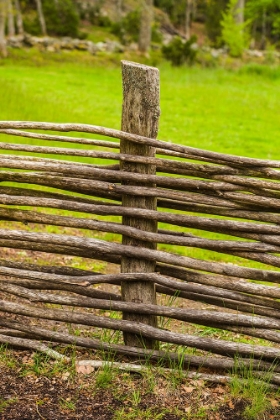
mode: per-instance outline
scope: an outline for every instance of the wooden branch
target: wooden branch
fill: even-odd
[[[25,172],[24,173],[8,171],[1,171],[0,181],[10,182],[29,183],[57,188],[84,194],[92,193],[90,195],[102,194],[107,198],[114,198],[119,195],[124,194],[132,196],[145,196],[153,198],[157,197],[162,198],[171,199],[184,202],[191,202],[196,199],[205,203],[217,203],[217,205],[227,205],[225,200],[216,197],[210,200],[203,197],[199,200],[200,195],[192,193],[199,188],[196,182],[185,180],[180,184],[184,185],[181,189],[191,192],[188,194],[166,189],[156,188],[150,188],[142,186],[131,186],[119,185],[111,182],[99,181],[92,181],[88,179],[82,179],[73,175],[72,177],[61,176],[60,172],[55,175],[44,173],[46,174]],[[124,178],[124,174],[118,171],[111,171],[104,177],[117,182],[120,178]],[[205,183],[203,185],[207,186],[205,191],[211,190],[217,186]],[[172,184],[172,179],[164,178],[164,184]],[[135,174],[130,174],[127,178],[135,180]],[[92,171],[98,171],[98,169],[92,168]],[[278,199],[270,199],[276,201]]]
[[[208,287],[193,283],[189,284],[180,283],[158,275],[143,274],[138,274],[102,275],[75,277],[79,284],[85,285],[102,283],[119,284],[123,281],[128,281],[143,280],[149,282],[157,282],[156,288],[159,292],[172,295],[176,294],[183,298],[203,302],[222,307],[226,307],[237,310],[252,313],[278,318],[280,316],[278,311],[269,310],[268,308],[276,309],[280,309],[280,303],[269,299],[255,297],[234,292],[228,292],[222,289],[215,287]],[[72,291],[77,293],[77,287],[71,289],[73,286],[66,288],[59,286],[66,284],[72,284],[73,278],[68,276],[64,276],[31,271],[27,272],[22,270],[0,267],[0,271],[1,275],[16,277],[16,279],[31,279],[26,283],[16,280],[21,286],[25,286],[29,288],[29,282],[30,280],[41,281],[35,284],[36,288],[40,288],[52,289],[52,284],[56,285],[55,289]],[[106,293],[90,289],[89,293],[82,289],[79,294],[99,298],[106,299]],[[107,294],[107,298],[119,300],[119,296],[115,295],[116,299],[112,294]],[[87,301],[83,304],[81,299],[81,306],[86,306],[91,302]],[[48,281],[47,285],[40,282]],[[49,300],[44,296],[44,302]],[[65,299],[63,304],[68,304]],[[56,301],[51,303],[61,303]],[[50,298],[55,298],[50,295]]]
[[[203,213],[214,215],[221,215],[219,216],[238,218],[250,220],[254,220],[263,222],[274,223],[280,224],[280,215],[273,213],[269,213],[269,208],[265,213],[265,209],[252,209],[244,207],[243,209],[228,208],[211,205],[207,205],[195,203],[178,202],[170,200],[167,203],[166,200],[158,200],[159,207],[162,207],[189,212],[198,213],[202,214]]]
[[[7,329],[1,328],[0,331],[1,335],[6,335],[8,336],[21,338],[34,339],[34,337],[32,335],[25,332],[20,331],[11,329]]]
[[[171,278],[164,277],[157,274],[144,274],[127,275],[121,274],[117,275],[100,275],[100,273],[94,273],[69,267],[50,267],[46,266],[42,267],[37,265],[12,262],[0,260],[0,266],[15,269],[15,271],[3,269],[1,275],[13,275],[18,278],[22,272],[16,270],[24,270],[21,278],[37,279],[41,276],[40,272],[51,274],[40,279],[41,280],[51,282],[52,280],[57,284],[65,280],[71,283],[73,276],[77,276],[77,280],[83,282],[87,282],[91,284],[105,283],[120,284],[122,280],[128,281],[132,281],[138,278],[145,281],[152,281],[160,285],[166,286],[177,291],[183,291],[196,293],[218,297],[269,307],[276,309],[280,309],[280,303],[271,299],[260,298],[241,293],[226,291],[228,282],[235,283],[227,289],[232,290],[239,290],[234,286],[240,282],[241,284],[240,290],[249,293],[258,294],[262,296],[280,297],[280,291],[278,287],[274,287],[254,284],[236,279],[213,277],[193,272],[188,272],[184,271],[180,277],[183,280],[191,281],[193,283],[184,283],[175,281]],[[205,284],[215,285],[219,287],[204,286],[193,281],[197,281],[203,283],[205,279]],[[61,276],[55,277],[51,276],[54,274]]]
[[[241,279],[233,277],[211,276],[187,270],[182,269],[172,266],[158,264],[156,269],[166,275],[168,275],[180,279],[185,279],[189,281],[195,280],[197,282],[208,285],[218,286],[231,290],[239,290],[247,293],[251,293],[263,296],[279,298],[279,289],[280,288],[249,283]],[[72,247],[62,246],[56,245],[55,249],[52,245],[45,244],[41,244],[37,242],[20,241],[12,240],[1,240],[1,246],[44,252],[51,252],[61,254],[77,256],[88,258],[93,258],[112,263],[119,264],[120,262],[120,257],[116,255],[102,254],[95,252],[94,254],[86,249],[80,249]],[[69,290],[66,285],[61,285],[58,289],[65,290]],[[51,283],[49,289],[55,289],[54,285]],[[84,294],[80,288],[79,294]],[[41,286],[48,289],[48,287]],[[74,286],[70,286],[72,289]]]
[[[1,155],[1,166],[6,167],[17,167],[16,164],[22,165],[23,170],[26,166],[26,169],[32,169],[32,165],[37,168],[42,168],[42,171],[44,171],[44,164],[51,165],[57,165],[55,166],[50,166],[50,171],[55,172],[57,168],[64,168],[64,170],[67,174],[67,167],[69,173],[69,170],[77,169],[77,171],[89,169],[90,170],[94,168],[105,170],[115,171],[115,172],[119,170],[119,164],[109,164],[109,165],[78,162],[70,160],[61,159],[41,158],[36,156],[16,155],[10,154]],[[15,155],[16,157],[16,163],[15,160]]]
[[[0,301],[0,311],[7,312],[27,316],[79,324],[124,331],[141,336],[156,339],[156,340],[189,346],[219,354],[234,356],[238,354],[247,356],[254,354],[254,358],[260,358],[263,360],[278,360],[280,357],[280,352],[277,348],[229,342],[221,340],[193,336],[186,334],[173,333],[168,331],[164,331],[147,325],[128,321],[105,318],[87,314],[75,313],[71,311],[48,309],[40,309],[30,305],[26,306],[4,301]],[[279,329],[280,321],[272,321],[268,319],[271,325]],[[265,323],[263,320],[258,324]],[[252,321],[255,319],[252,316]]]
[[[9,135],[22,137],[35,139],[46,140],[71,143],[82,144],[95,145],[103,147],[114,148],[119,148],[119,144],[116,142],[112,142],[101,140],[72,137],[66,136],[50,135],[38,133],[32,133],[24,131],[18,130],[9,129],[5,130],[4,129],[0,130],[0,134],[1,133]]]
[[[277,343],[280,343],[280,333],[276,331],[272,331],[264,329],[258,329],[252,328],[240,327],[226,326],[226,325],[221,327],[221,329],[225,329],[236,333],[239,334],[249,335],[250,336],[268,340],[269,341]]]
[[[241,189],[237,186],[226,182],[205,181],[182,178],[174,178],[144,173],[128,173],[124,170],[119,171],[107,169],[105,166],[98,166],[77,164],[63,161],[59,162],[58,160],[48,161],[47,159],[35,160],[26,160],[25,157],[18,157],[17,160],[6,158],[5,156],[0,158],[0,165],[6,168],[10,168],[34,170],[57,172],[63,174],[84,175],[84,178],[93,178],[101,180],[108,180],[113,182],[124,181],[136,181],[134,185],[151,183],[161,187],[187,191],[220,191],[236,191]],[[79,151],[77,152],[86,153],[96,153],[89,151]],[[74,151],[74,149],[65,149],[69,153]],[[41,153],[51,153],[50,150],[45,150]],[[7,148],[12,147],[15,145],[8,145]],[[143,167],[147,167],[146,163]],[[28,147],[35,147],[33,146],[25,146]],[[2,144],[0,142],[0,149]]]
[[[17,249],[24,250],[29,250],[62,255],[74,256],[109,262],[115,264],[120,264],[120,256],[105,254],[101,253],[97,251],[88,250],[75,247],[58,245],[54,246],[46,243],[42,244],[38,242],[33,242],[21,240],[14,240],[2,239],[0,242],[0,247]]]
[[[67,266],[59,266],[41,265],[29,263],[22,261],[12,261],[0,259],[0,266],[26,270],[46,273],[73,276],[78,276],[89,275],[93,276],[102,274],[99,272],[95,272],[90,270],[86,270],[78,268],[75,268]]]
[[[45,199],[33,197],[6,196],[0,195],[0,203],[10,205],[18,205],[56,208],[74,211],[104,215],[135,216],[141,218],[150,218],[159,222],[168,223],[181,226],[228,234],[232,231],[233,236],[239,236],[239,231],[242,238],[244,234],[251,233],[255,233],[263,235],[279,235],[279,230],[278,226],[266,224],[260,224],[245,222],[226,220],[185,215],[141,209],[117,206],[96,205],[92,205],[85,203],[77,203],[68,199],[65,203],[61,200],[49,199]],[[73,178],[73,185],[77,181]],[[99,184],[96,180],[94,184]]]
[[[58,360],[62,360],[68,362],[70,361],[70,358],[59,353],[53,350],[46,345],[42,343],[37,342],[37,341],[24,338],[7,336],[7,335],[0,334],[0,342],[3,344],[7,344],[18,347],[38,351],[44,353],[51,358]]]
[[[80,124],[74,124],[68,123],[64,124],[36,122],[8,121],[2,121],[0,124],[0,129],[21,129],[44,130],[67,132],[73,131],[78,132],[83,132],[102,135],[123,140],[128,140],[136,143],[149,145],[156,148],[178,152],[194,159],[198,159],[201,157],[210,161],[223,161],[238,166],[247,165],[245,166],[280,168],[280,162],[271,160],[255,159],[223,154],[215,152],[206,151],[199,149],[161,141],[117,130],[92,125]]]
[[[52,199],[66,201],[71,201],[74,203],[83,203],[97,205],[117,206],[117,203],[112,203],[108,201],[94,200],[94,199],[71,195],[55,193],[50,192],[46,191],[35,190],[26,188],[6,187],[0,187],[0,197],[6,196],[12,196],[11,200],[15,200],[21,196],[21,200],[27,199],[28,202],[28,197],[34,197],[35,199],[40,197],[42,199]],[[6,201],[10,198],[6,197]],[[40,207],[37,204],[36,207]]]
[[[23,169],[56,172],[63,174],[82,175],[86,178],[93,178],[103,180],[107,180],[115,182],[127,180],[128,181],[134,181],[140,184],[148,184],[146,183],[156,184],[161,187],[181,190],[192,191],[202,190],[209,191],[234,191],[239,190],[239,187],[229,183],[223,182],[210,182],[181,178],[173,178],[149,174],[132,173],[128,173],[125,171],[119,171],[107,169],[103,166],[96,167],[88,165],[77,164],[63,161],[59,162],[58,160],[48,161],[47,159],[35,160],[26,160],[25,157],[18,157],[16,160],[4,157],[0,157],[0,164],[2,167],[9,168]],[[41,153],[50,153],[50,150],[46,150]],[[15,145],[8,145],[7,148],[12,147]],[[72,152],[73,149],[67,149],[67,154],[69,150]],[[94,152],[85,152],[88,153],[96,153]],[[35,146],[27,146],[31,148]]]
[[[2,275],[15,277],[17,283],[28,288],[55,290],[66,290],[86,296],[101,299],[121,300],[119,296],[94,289],[86,289],[82,286],[76,286],[61,284],[61,279],[65,281],[65,277],[54,277],[53,274],[65,275],[67,280],[71,282],[72,276],[76,276],[80,279],[82,275],[85,282],[87,279],[102,283],[120,284],[122,279],[129,281],[135,280],[135,277],[124,275],[100,275],[83,270],[79,270],[68,267],[43,267],[31,264],[10,262],[1,260],[0,265],[23,270],[29,270],[30,273],[23,272],[22,277],[20,271],[4,271]],[[280,309],[280,303],[271,299],[260,298],[246,294],[231,292],[223,289],[224,283],[221,286],[217,277],[212,280],[212,284],[220,287],[205,286],[195,283],[187,283],[177,282],[169,278],[164,277],[157,274],[152,276],[148,274],[135,275],[140,279],[147,281],[157,281],[156,290],[161,293],[172,294],[180,292],[180,297],[185,297],[197,301],[205,301],[209,302],[209,296],[216,296],[212,300],[212,304],[224,307],[226,303],[224,299],[236,300],[235,305],[239,302],[244,302],[276,309]],[[280,297],[280,292],[279,288],[275,288],[247,283],[250,292],[257,293],[262,296],[273,289],[273,297]],[[40,278],[40,272],[52,274],[52,276]],[[200,276],[196,273],[190,273],[190,280],[194,280],[195,275]],[[18,279],[32,279],[32,281],[17,280]],[[252,313],[253,309],[249,306],[249,312]],[[224,279],[227,286],[228,278]],[[34,284],[34,278],[37,279]],[[243,283],[246,288],[246,282]],[[222,298],[219,301],[218,297]]]
[[[279,199],[270,198],[249,194],[243,194],[232,192],[225,192],[221,194],[225,198],[237,203],[259,205],[263,208],[265,209],[269,208],[270,210],[274,209],[275,212],[275,210],[280,208],[280,203]],[[261,204],[260,202],[261,199]]]
[[[178,162],[164,159],[150,158],[149,162],[146,158],[134,156],[122,156],[120,159],[143,163],[148,162],[152,164],[157,164],[157,168],[169,173],[170,167],[175,168],[181,168],[181,172],[171,172],[174,173],[183,174],[183,170],[185,169],[184,175],[200,176],[204,173],[209,176],[219,174],[223,175],[228,174],[239,174],[244,175],[266,177],[276,179],[280,179],[280,175],[279,172],[271,169],[265,169],[259,168],[256,170],[237,169],[228,167],[220,167],[208,165],[201,165],[185,162]],[[119,148],[118,143],[99,140],[61,136],[33,133],[17,130],[0,130],[0,133],[16,136],[38,139],[83,144],[87,144],[113,148]],[[222,179],[228,182],[228,179],[222,176]],[[163,150],[159,148],[159,152],[163,153]]]
[[[71,306],[85,307],[97,309],[121,311],[130,313],[148,315],[164,316],[188,322],[194,322],[198,324],[206,325],[210,324],[218,327],[221,323],[225,324],[261,328],[271,329],[279,328],[280,322],[276,319],[272,319],[277,315],[277,311],[273,311],[266,308],[262,308],[267,311],[266,318],[261,318],[244,315],[236,315],[224,313],[220,313],[216,314],[211,311],[200,311],[166,307],[149,304],[126,302],[99,300],[99,299],[52,295],[51,293],[45,293],[29,290],[26,288],[0,282],[0,291],[10,293],[28,299],[33,302],[36,301]],[[257,306],[256,309],[262,309]],[[279,311],[277,316],[280,317]]]
[[[212,383],[217,383],[224,384],[233,382],[234,379],[230,376],[221,375],[210,373],[211,374],[196,372],[189,372],[182,371],[182,377],[186,379],[191,379],[208,381]],[[110,362],[110,366],[115,369],[132,372],[141,373],[150,372],[150,367],[130,363],[114,362]],[[81,360],[76,363],[77,368],[86,366],[90,366],[91,368],[96,369],[101,368],[108,365],[108,361],[85,360]],[[269,388],[277,390],[279,388],[273,384],[280,385],[280,379],[279,375],[273,375],[268,385]],[[154,373],[163,374],[169,374],[174,372],[174,369],[164,368],[160,367],[160,371],[154,366]],[[260,378],[261,382],[264,375],[260,372],[256,372],[255,376]],[[267,385],[267,381],[263,382]]]
[[[239,311],[243,310],[240,305],[242,302],[246,304],[244,312],[255,313],[255,308],[261,306],[263,310],[263,307],[279,310],[280,308],[280,303],[274,300],[231,291],[226,290],[222,288],[210,286],[205,286],[195,283],[187,283],[187,284],[178,282],[158,276],[157,285],[157,291],[161,293],[168,294],[178,295],[178,297],[192,300],[205,302],[222,307],[229,307]],[[278,317],[279,315],[277,310],[273,316]],[[227,306],[227,302],[231,305],[232,306]],[[164,287],[160,286],[167,286],[168,290]]]
[[[232,264],[204,261],[161,251],[151,250],[147,250],[144,248],[136,248],[132,246],[106,242],[98,239],[80,238],[74,236],[49,234],[43,233],[39,234],[31,232],[0,229],[0,238],[6,240],[37,242],[40,241],[42,245],[49,245],[51,250],[55,251],[59,246],[70,248],[74,248],[83,250],[85,257],[94,252],[100,258],[106,261],[107,256],[111,254],[114,256],[118,255],[120,256],[133,257],[155,261],[203,271],[213,272],[213,273],[264,281],[276,282],[277,284],[280,280],[280,272],[243,267]]]
[[[32,153],[51,154],[66,156],[77,156],[91,158],[93,158],[119,160],[119,154],[114,153],[82,149],[66,148],[57,147],[39,146],[30,145],[22,144],[6,143],[0,142],[0,150],[5,150],[24,151]]]
[[[193,282],[205,285],[212,286],[223,289],[230,290],[238,291],[246,293],[250,293],[256,295],[263,296],[280,299],[280,291],[279,287],[270,286],[261,284],[252,283],[240,278],[219,275],[215,276],[200,273],[193,271],[187,270],[180,268],[163,264],[158,264],[156,268],[161,274],[189,282]]]
[[[250,359],[251,360],[239,358],[235,360],[224,357],[215,357],[211,355],[199,356],[183,355],[179,355],[175,353],[137,348],[123,345],[103,342],[97,339],[80,337],[71,335],[65,332],[61,333],[59,332],[46,330],[27,323],[23,324],[16,321],[10,320],[0,317],[0,325],[10,328],[14,328],[20,331],[31,333],[36,337],[55,341],[56,342],[68,344],[74,344],[78,346],[99,350],[112,352],[136,358],[138,361],[140,357],[144,360],[172,362],[179,362],[184,367],[193,366],[211,368],[219,371],[224,370],[230,370],[234,368],[238,371],[239,367],[244,370],[244,366],[250,366],[251,369],[271,371],[271,364],[267,362]],[[280,371],[277,364],[273,366],[275,372]]]
[[[235,255],[250,259],[262,260],[262,255],[255,253],[274,252],[280,252],[280,246],[276,246],[260,243],[215,240],[207,239],[195,236],[188,236],[183,233],[176,235],[169,231],[154,233],[142,231],[139,229],[110,222],[104,222],[97,220],[64,216],[55,216],[43,213],[21,210],[15,210],[8,208],[0,208],[0,218],[14,221],[46,224],[95,230],[103,232],[110,232],[128,236],[131,238],[139,239],[148,242],[153,242],[183,246],[187,246],[211,250],[228,254]],[[269,263],[272,265],[274,260],[278,264],[278,258],[274,257]],[[269,256],[263,256],[264,260]],[[250,253],[244,254],[249,251]],[[167,235],[165,232],[169,232]]]
[[[83,296],[100,299],[119,301],[121,300],[121,295],[104,291],[92,288],[86,288],[82,286],[70,285],[69,284],[50,282],[52,281],[45,282],[41,280],[28,280],[20,278],[8,277],[2,278],[0,277],[1,281],[6,281],[7,284],[11,284],[18,285],[24,287],[28,289],[41,290],[46,290],[63,291],[72,293]]]
[[[195,280],[197,282],[208,285],[215,285],[219,284],[220,286],[230,290],[239,290],[244,292],[257,294],[269,297],[274,297],[279,298],[279,289],[275,287],[259,285],[247,282],[241,279],[236,278],[231,275],[229,277],[204,275],[193,271],[187,271],[173,266],[158,264],[156,268],[164,274],[181,279],[188,279],[191,281]],[[1,246],[45,252],[51,252],[61,254],[78,256],[88,258],[93,258],[117,264],[120,264],[120,256],[100,253],[86,250],[68,246],[61,246],[57,245],[54,247],[50,244],[41,244],[37,242],[32,242],[20,240],[9,240],[1,239]],[[274,278],[280,275],[275,272],[268,271],[267,273],[268,277],[266,281],[277,280]],[[259,277],[265,274],[261,271]],[[272,278],[270,278],[270,274],[272,274]]]

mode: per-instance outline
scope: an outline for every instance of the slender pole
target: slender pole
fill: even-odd
[[[6,57],[7,55],[7,49],[5,35],[5,31],[7,12],[7,4],[6,0],[0,0],[0,57]]]
[[[139,51],[145,54],[148,54],[151,44],[152,31],[153,13],[153,0],[142,0],[141,16],[140,27],[139,38],[138,45]]]
[[[159,106],[159,73],[158,69],[134,63],[122,61],[123,87],[123,99],[122,130],[132,133],[154,138],[157,136],[160,111]],[[156,303],[155,285],[151,282],[142,282],[138,281],[128,283],[122,282],[122,295],[124,301],[142,303]],[[156,261],[148,261],[144,259],[122,257],[121,267],[122,273],[154,273]],[[122,200],[123,206],[153,210],[157,209],[156,197],[142,197],[130,195],[123,195]],[[138,144],[125,140],[121,140],[121,153],[130,155],[147,156],[153,157],[155,154],[155,148],[144,144]],[[123,217],[123,224],[150,232],[157,232],[157,223],[155,220],[141,219],[134,217]],[[125,171],[143,174],[156,174],[156,169],[155,165],[139,163],[125,162],[121,162],[121,169]],[[156,342],[152,339],[143,339],[135,334],[124,333],[124,339],[126,344],[131,346],[152,348],[156,347]],[[157,320],[155,316],[132,314],[129,313],[124,315],[124,319],[131,320],[153,326],[157,326]],[[134,239],[127,236],[123,236],[123,244],[138,247],[143,247],[152,249],[156,249],[156,243],[149,243],[138,239]],[[153,184],[147,182],[146,186],[153,187]],[[122,184],[128,185],[133,183],[127,181]],[[134,181],[133,185],[138,185]]]
[[[191,12],[192,4],[192,0],[186,0],[186,4],[185,23],[185,36],[188,41],[190,38],[191,19]]]
[[[16,19],[17,33],[21,35],[24,34],[23,20],[22,16],[21,7],[19,1],[20,0],[14,0],[15,7],[16,13]]]
[[[14,11],[13,7],[12,0],[8,0],[7,2],[8,14],[8,35],[11,37],[15,35],[15,30],[14,15]]]
[[[35,0],[36,2],[37,10],[40,24],[42,35],[46,36],[47,35],[47,31],[45,19],[42,5],[42,1],[40,0]]]

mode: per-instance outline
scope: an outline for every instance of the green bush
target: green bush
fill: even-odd
[[[23,15],[23,23],[25,32],[32,35],[39,35],[41,34],[41,30],[38,17],[37,11],[33,10],[31,10],[24,14]]]
[[[48,34],[53,35],[59,36],[63,36],[78,37],[79,33],[79,16],[73,0],[43,0],[43,6]]]
[[[208,38],[210,39],[211,43],[214,47],[221,47],[221,35],[222,27],[221,29],[222,14],[226,9],[228,1],[226,0],[208,0],[206,4],[205,19],[206,19],[205,23],[205,27],[207,34]]]
[[[137,9],[124,16],[123,18],[120,22],[114,23],[112,26],[112,33],[119,37],[120,41],[125,44],[127,44],[130,42],[137,42],[138,40],[140,29],[140,17],[141,19],[140,11],[141,10]]]
[[[167,13],[170,18],[171,22],[176,26],[180,26],[184,25],[185,21],[186,0],[154,0],[154,5],[159,8],[166,13]]]
[[[236,24],[234,17],[234,9],[236,5],[237,0],[230,0],[226,13],[223,13],[223,18],[221,22],[222,31],[221,36],[222,40],[229,50],[229,54],[233,57],[241,57],[244,50],[248,43],[248,37],[246,33],[246,24]]]
[[[112,23],[108,16],[103,15],[101,11],[103,4],[104,4],[104,0],[95,0],[94,3],[77,2],[77,8],[80,18],[83,20],[89,21],[93,26],[109,27],[113,24]]]
[[[197,52],[192,46],[197,40],[196,36],[192,36],[188,41],[184,42],[181,37],[177,36],[167,45],[162,47],[162,52],[164,57],[171,62],[173,66],[179,66],[185,63],[193,64],[196,58]]]
[[[43,10],[48,34],[55,36],[63,36],[78,37],[80,36],[79,29],[79,15],[73,0],[42,0]],[[35,35],[41,35],[41,29],[38,17],[38,14],[36,9],[28,3],[23,5],[24,27],[26,32]]]
[[[152,27],[152,42],[159,44],[161,44],[163,39],[162,34],[160,30],[160,25],[157,23],[155,23]]]

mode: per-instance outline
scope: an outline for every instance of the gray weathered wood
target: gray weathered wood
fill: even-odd
[[[0,0],[0,58],[2,57],[6,57],[7,55],[7,48],[5,36],[6,19],[7,13],[7,1],[5,0]]]
[[[194,366],[197,367],[204,367],[221,371],[221,370],[244,369],[244,366],[250,366],[251,369],[270,371],[272,367],[271,363],[252,359],[244,359],[240,358],[233,360],[227,357],[203,356],[197,356],[185,355],[169,352],[144,349],[126,346],[118,344],[108,343],[92,338],[85,338],[68,334],[64,332],[50,331],[27,323],[23,324],[17,321],[4,319],[0,316],[0,325],[3,327],[13,328],[21,332],[32,333],[34,339],[43,339],[54,340],[57,342],[75,345],[104,351],[108,351],[132,357],[139,359],[155,361],[165,361],[171,363],[180,361],[184,367]],[[275,364],[273,364],[273,372],[279,372],[280,368]]]
[[[237,241],[231,241],[206,239],[198,236],[181,233],[177,235],[171,231],[167,231],[155,233],[145,231],[129,226],[125,226],[119,223],[107,222],[80,217],[58,216],[48,214],[41,212],[36,212],[24,210],[14,210],[10,208],[0,208],[0,216],[1,220],[6,220],[35,223],[50,225],[70,227],[116,233],[128,236],[135,239],[149,242],[153,242],[206,249],[228,254],[242,256],[245,258],[258,260],[271,258],[269,263],[276,266],[280,262],[278,258],[270,255],[261,255],[268,252],[273,253],[280,253],[280,246],[271,245],[264,243]]]
[[[176,266],[183,267],[225,275],[256,280],[280,283],[280,271],[264,270],[244,267],[234,264],[206,261],[198,259],[146,248],[144,247],[137,247],[130,245],[122,245],[115,243],[111,243],[103,240],[91,238],[92,239],[78,237],[70,235],[62,235],[42,233],[37,233],[18,230],[10,230],[0,229],[1,244],[14,241],[19,241],[19,245],[25,241],[29,244],[29,249],[37,249],[41,247],[49,250],[44,252],[58,252],[59,247],[65,249],[65,253],[72,251],[71,255],[83,255],[94,259],[96,255],[101,260],[108,261],[108,256],[114,257],[117,256],[135,259],[147,260],[154,262],[156,261],[169,264]]]
[[[66,312],[42,312],[31,306],[12,306],[7,302],[1,303],[2,311],[25,316],[54,319],[58,322],[76,322],[124,331],[126,337],[135,337],[150,348],[155,339],[181,344],[232,356],[239,351],[247,357],[254,351],[256,357],[280,358],[277,352],[253,347],[248,348],[179,335],[157,329],[144,320],[161,316],[214,327],[262,338],[279,343],[280,339],[280,288],[249,281],[251,280],[280,283],[280,273],[271,267],[280,267],[280,215],[280,162],[239,157],[206,151],[156,140],[158,105],[152,94],[137,86],[147,82],[146,74],[152,68],[124,62],[123,70],[130,83],[124,83],[125,94],[122,131],[87,125],[10,122],[0,122],[0,134],[14,135],[42,141],[57,141],[87,145],[87,149],[51,147],[24,144],[0,143],[0,150],[11,150],[15,155],[3,153],[0,157],[0,183],[17,182],[17,186],[0,186],[0,220],[37,224],[38,233],[22,230],[0,229],[0,247],[70,255],[121,264],[128,263],[128,273],[105,275],[64,267],[41,267],[33,264],[0,261],[0,288],[6,296],[19,295],[19,303],[22,299],[65,305],[126,312],[130,318],[110,323],[106,317],[91,318],[80,310],[74,319]],[[226,312],[198,311],[155,305],[155,301],[144,301],[137,294],[123,302],[118,292],[121,282],[126,289],[139,284],[151,289],[152,299],[155,291],[162,293],[233,310],[230,314]],[[92,348],[110,348],[86,338],[63,337],[57,333],[43,331],[13,326],[5,315],[0,320],[0,325],[12,329],[0,331],[0,341],[10,336],[19,339],[55,339],[59,342],[74,343]],[[246,259],[245,263],[228,264],[191,258],[156,250],[153,243],[163,243],[179,246],[195,247],[232,255]],[[111,153],[93,147],[119,148],[118,142],[25,132],[20,128],[72,131],[100,134],[121,140],[121,150]],[[82,230],[74,235],[47,235],[44,225],[63,226]],[[95,239],[95,231],[110,232],[124,236],[124,244],[112,243]],[[206,239],[192,229],[232,236],[241,240]],[[127,224],[95,220],[92,215],[123,217]],[[139,348],[129,353],[131,347],[117,346],[115,350],[123,354],[140,356],[146,350]],[[95,289],[94,284],[118,285],[115,294]],[[167,228],[156,231],[156,222],[183,227],[180,232]],[[247,261],[257,261],[266,265],[264,270],[250,268]],[[72,156],[91,159],[95,164],[71,162]],[[116,165],[99,165],[95,159],[116,160]],[[35,153],[54,154],[54,159],[31,156]],[[92,237],[83,237],[83,229],[92,230]],[[60,209],[66,212],[59,216],[50,209]],[[43,186],[55,188],[57,192],[44,191]],[[157,198],[161,212],[153,204]],[[131,114],[141,116],[138,120],[131,118]],[[149,124],[149,112],[154,120]],[[34,190],[29,187],[24,184],[34,184]],[[157,96],[157,89],[151,92]],[[229,366],[228,359],[223,366]],[[144,76],[139,76],[144,68]],[[26,155],[16,155],[20,151]],[[35,207],[28,210],[23,207]]]
[[[73,306],[128,312],[139,314],[144,314],[164,316],[187,322],[194,322],[198,324],[207,325],[211,324],[218,328],[220,324],[242,327],[243,326],[252,328],[255,327],[269,329],[278,329],[280,325],[280,321],[278,319],[280,316],[280,311],[273,311],[267,308],[254,306],[250,313],[254,313],[254,308],[263,311],[264,318],[253,316],[234,314],[229,314],[222,312],[217,313],[205,310],[196,310],[176,308],[148,304],[144,304],[97,299],[72,296],[61,296],[35,291],[28,290],[28,288],[0,281],[0,290],[9,293],[26,298],[33,302],[37,301],[41,302]],[[238,305],[243,306],[238,302],[232,302]]]
[[[12,313],[29,317],[34,317],[71,323],[123,331],[152,339],[183,345],[213,352],[213,353],[235,357],[236,355],[247,356],[254,355],[254,359],[271,360],[280,360],[280,352],[279,348],[230,342],[211,338],[199,337],[187,334],[175,333],[168,331],[159,329],[143,323],[138,323],[134,321],[120,320],[97,316],[91,314],[79,313],[64,310],[40,308],[30,305],[24,305],[0,300],[0,311],[5,312]],[[279,329],[280,321],[268,318],[267,321],[272,328]],[[255,320],[254,325],[261,324],[265,324],[266,320],[260,318],[258,324]]]
[[[159,74],[158,69],[133,63],[122,61],[123,81],[123,100],[122,123],[122,130],[127,132],[152,138],[156,138],[158,131],[158,124],[160,112],[159,107]],[[129,301],[141,303],[156,303],[155,287],[153,283],[147,282],[124,283],[122,285],[122,293],[124,301]],[[149,261],[139,258],[129,258],[123,256],[121,266],[122,273],[155,272],[155,261]],[[155,211],[157,206],[156,197],[123,195],[122,200],[123,206]],[[146,156],[154,157],[156,150],[152,147],[144,144],[140,145],[126,140],[121,140],[121,146],[120,150],[122,154]],[[157,232],[157,222],[153,219],[140,219],[132,217],[123,217],[123,224],[129,226],[138,228],[144,231],[153,232]],[[123,171],[141,174],[155,174],[156,169],[155,165],[140,164],[127,162],[121,162],[121,170]],[[126,345],[137,346],[144,346],[148,348],[155,347],[156,343],[153,339],[148,339],[143,343],[139,336],[125,333],[124,337]],[[157,320],[155,316],[146,316],[131,314],[124,314],[124,319],[145,323],[152,326],[157,326]],[[123,235],[123,244],[138,247],[144,247],[150,249],[156,249],[156,243],[147,242],[139,240]],[[154,187],[154,183],[149,182],[145,184],[148,188]],[[137,183],[128,182],[134,187]]]
[[[104,136],[126,140],[141,144],[147,145],[167,151],[178,152],[182,154],[181,157],[191,159],[216,163],[220,163],[233,165],[235,167],[242,167],[244,164],[248,168],[280,168],[280,161],[272,160],[258,159],[218,153],[218,152],[207,151],[187,146],[180,145],[151,138],[118,130],[97,126],[85,124],[76,124],[66,123],[64,124],[52,123],[17,121],[0,121],[0,129],[25,129],[46,130],[66,132],[81,132],[104,135]]]

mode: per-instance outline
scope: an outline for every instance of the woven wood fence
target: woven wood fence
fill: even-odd
[[[142,357],[149,355],[150,359],[177,359],[183,356],[159,349],[159,341],[201,350],[201,355],[183,355],[186,365],[223,370],[234,367],[236,354],[241,365],[250,364],[255,370],[268,369],[273,363],[275,372],[280,371],[280,332],[280,256],[280,182],[280,162],[227,155],[156,140],[159,105],[158,73],[156,69],[123,61],[124,93],[122,131],[89,125],[24,122],[0,122],[0,167],[0,217],[3,225],[0,229],[0,247],[7,249],[64,255],[108,262],[114,274],[101,273],[63,265],[42,265],[26,261],[26,254],[17,252],[17,259],[1,259],[0,264],[0,342],[45,350],[46,342],[73,344],[93,349],[110,350],[122,355]],[[235,333],[230,340],[197,335],[160,328],[158,316],[174,320],[187,327],[205,326]],[[93,336],[98,328],[124,332],[124,343],[106,343]],[[241,334],[266,340],[265,345],[242,343]],[[66,324],[84,326],[85,334],[76,335],[62,328]],[[179,296],[182,306],[159,304],[165,301],[164,296]],[[67,228],[71,233],[52,233],[46,228],[55,226]],[[112,139],[93,140],[92,134],[106,136]],[[110,311],[122,313],[124,317],[111,318]],[[113,234],[114,241],[105,240],[107,233]],[[59,147],[47,146],[50,141],[60,143]],[[58,133],[84,133],[75,137]],[[42,325],[32,321],[49,320]],[[280,384],[277,373],[272,380]],[[98,286],[106,284],[106,291]],[[82,163],[85,157],[91,163]]]

